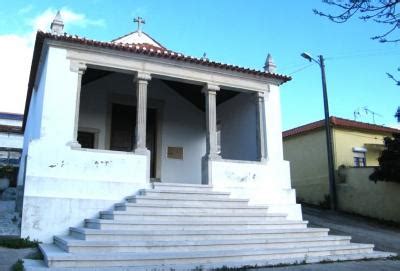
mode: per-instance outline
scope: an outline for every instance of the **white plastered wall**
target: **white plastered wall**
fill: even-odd
[[[99,151],[90,151],[79,149],[73,149],[67,144],[72,141],[73,133],[78,74],[70,70],[70,63],[66,58],[66,50],[50,47],[44,62],[45,67],[38,85],[37,91],[31,101],[31,106],[27,124],[24,153],[27,153],[25,176],[21,176],[21,181],[25,180],[21,232],[21,236],[39,240],[43,242],[51,242],[54,235],[67,234],[69,226],[81,226],[85,218],[92,218],[97,216],[99,211],[108,209],[128,195],[136,194],[137,190],[148,186],[146,173],[147,163],[146,156],[130,153]]]
[[[265,105],[264,114],[266,126],[267,160],[262,162],[256,162],[225,160],[210,161],[209,164],[212,184],[216,190],[223,191],[229,191],[233,197],[250,199],[250,204],[261,204],[269,206],[269,212],[280,213],[285,213],[290,220],[302,220],[301,205],[296,204],[295,190],[291,188],[289,162],[283,160],[283,152],[281,120],[280,99],[279,87],[275,85],[270,85],[268,91],[265,92]]]

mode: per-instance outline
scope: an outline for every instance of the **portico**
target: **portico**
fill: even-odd
[[[66,35],[38,32],[39,46],[34,57],[34,66],[28,91],[27,116],[25,123],[25,143],[19,180],[19,184],[24,186],[24,197],[22,235],[49,241],[53,235],[62,233],[68,230],[57,221],[65,221],[71,226],[81,225],[82,220],[110,207],[124,198],[150,186],[152,181],[171,183],[194,184],[212,184],[215,191],[230,192],[234,198],[250,198],[250,204],[268,204],[270,212],[284,212],[292,219],[301,219],[300,206],[295,203],[295,194],[290,185],[289,164],[283,160],[282,149],[279,85],[291,78],[274,73],[271,62],[263,72],[211,61],[205,58],[196,58],[170,51],[143,32],[134,32],[110,42],[99,42]],[[46,203],[52,205],[51,209],[36,208]],[[67,206],[70,212],[65,213],[57,212]],[[41,50],[46,50],[47,54],[40,54]]]

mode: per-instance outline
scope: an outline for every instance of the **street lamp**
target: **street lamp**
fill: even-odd
[[[319,56],[319,60],[314,59],[312,56],[304,52],[300,55],[306,59],[310,62],[314,62],[318,64],[321,70],[322,83],[324,106],[325,120],[325,126],[326,138],[328,161],[329,183],[330,205],[332,210],[336,210],[337,206],[336,191],[335,183],[334,166],[333,161],[332,142],[330,125],[329,116],[329,110],[327,90],[326,83],[325,68],[324,59],[322,55]]]

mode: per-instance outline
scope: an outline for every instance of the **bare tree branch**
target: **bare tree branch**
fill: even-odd
[[[400,29],[400,13],[396,9],[400,4],[400,0],[323,0],[323,2],[340,10],[340,14],[335,15],[314,9],[314,13],[320,16],[325,17],[336,23],[344,23],[346,22],[357,14],[359,14],[358,18],[365,21],[371,21],[390,26],[389,30],[381,34],[372,37],[372,39],[377,40],[380,42],[400,42],[400,37],[393,37],[394,32]]]

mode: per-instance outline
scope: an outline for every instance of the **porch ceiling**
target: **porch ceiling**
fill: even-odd
[[[199,85],[195,85],[181,82],[168,80],[164,80],[160,80],[163,82],[181,96],[190,102],[198,108],[203,111],[205,111],[205,96],[201,91],[203,86]],[[216,103],[218,105],[232,98],[238,94],[238,92],[236,92],[224,89],[222,89],[218,92],[217,97]]]
[[[159,79],[164,83],[185,99],[201,110],[205,112],[205,99],[204,95],[201,91],[204,86],[186,83],[182,82],[163,79]],[[82,84],[85,85],[114,73],[114,72],[106,70],[94,69],[88,68],[84,74],[82,80]],[[221,88],[217,95],[217,99],[216,103],[218,105],[232,98],[239,93],[234,91],[223,89]]]
[[[94,69],[88,68],[84,74],[82,80],[82,85],[85,85],[92,82],[109,75],[113,73],[115,73],[114,72],[106,70]]]

